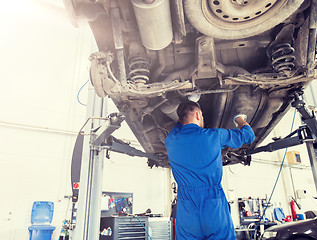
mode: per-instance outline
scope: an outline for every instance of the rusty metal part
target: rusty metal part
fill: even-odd
[[[197,78],[213,78],[217,76],[216,63],[216,53],[215,48],[214,39],[210,37],[202,36],[196,40],[197,49]]]
[[[186,36],[185,18],[184,16],[183,5],[183,1],[181,0],[172,0],[171,2],[170,0],[172,14],[173,16],[172,21],[173,21],[174,41],[176,44],[180,44],[182,41],[184,36]]]
[[[178,116],[176,112],[177,109],[180,103],[181,103],[179,99],[172,99],[163,103],[159,108],[159,109],[169,117],[175,121],[179,120],[178,119]]]
[[[137,84],[147,84],[145,83],[149,82],[149,73],[150,75],[149,66],[149,59],[143,56],[138,56],[140,57],[135,57],[130,59],[129,62],[129,73],[128,75],[131,82]]]
[[[313,76],[314,72],[313,69],[315,68],[316,64],[316,46],[317,26],[317,2],[316,0],[312,0],[311,3],[310,15],[309,20],[309,35],[308,40],[307,59],[307,64],[308,74],[309,76]]]
[[[155,69],[153,74],[152,77],[154,81],[157,81],[158,77],[161,75],[164,70],[166,66],[165,54],[164,50],[161,50],[157,51],[158,67]]]
[[[260,38],[253,38],[247,39],[231,40],[221,41],[215,42],[215,46],[217,51],[219,50],[223,50],[235,48],[235,49],[242,48],[265,48],[269,45],[271,41],[270,37],[262,37]]]
[[[237,90],[240,87],[238,86],[240,85],[236,86],[232,88],[226,88],[228,89],[224,88],[215,89],[205,90],[199,90],[191,92],[187,92],[183,94],[184,96],[199,95],[207,94],[224,93],[233,92]]]
[[[102,98],[106,96],[107,94],[105,91],[103,86],[107,86],[109,81],[108,76],[107,69],[105,65],[100,64],[100,57],[102,60],[105,56],[104,55],[98,56],[95,54],[90,56],[91,64],[90,73],[90,77],[96,93],[98,96]]]
[[[289,43],[281,43],[283,44],[279,44],[272,49],[271,60],[272,58],[272,65],[273,69],[277,72],[287,73],[291,71],[295,68],[295,63],[294,65],[295,58],[294,54],[295,50]]]
[[[96,92],[98,96],[102,98],[112,93],[113,92],[121,92],[120,87],[121,87],[120,83],[113,74],[110,65],[113,61],[113,57],[111,53],[109,52],[98,52],[91,54],[90,58],[89,58],[91,62],[90,75],[92,83]]]
[[[161,94],[169,91],[173,91],[183,89],[193,89],[193,84],[189,81],[179,82],[178,80],[174,80],[173,82],[167,83],[161,82],[157,83],[147,84],[138,85],[130,84],[128,85],[129,89],[128,90],[130,94],[147,95],[151,96],[152,97],[161,95]]]
[[[218,62],[217,61],[216,66],[217,71],[218,71],[224,75],[234,76],[237,75],[250,75],[250,73],[246,70],[242,68],[237,66],[233,66],[223,65],[222,63]]]
[[[278,74],[261,74],[243,75],[239,75],[235,77],[228,77],[230,76],[225,77],[224,81],[226,85],[247,84],[256,85],[260,84],[261,85],[266,85],[266,87],[271,87],[275,85],[286,85],[298,83],[303,82],[308,82],[314,79],[314,75],[317,76],[317,74],[316,69],[314,72],[313,77],[308,77],[306,72],[304,70],[299,74],[295,74],[300,70],[294,70],[289,76]]]
[[[119,80],[122,86],[123,90],[124,91],[125,91],[127,83],[125,65],[124,53],[124,49],[121,29],[120,25],[120,21],[121,22],[119,9],[115,1],[111,1],[111,20],[113,33],[115,49],[116,49],[117,63],[119,74]]]

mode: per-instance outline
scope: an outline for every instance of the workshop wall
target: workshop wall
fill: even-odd
[[[1,7],[0,21],[2,24],[0,29],[1,41],[0,48],[1,55],[0,122],[0,180],[1,188],[0,211],[0,229],[1,239],[28,239],[28,227],[30,223],[31,209],[34,201],[53,201],[55,205],[53,225],[58,229],[54,231],[56,238],[65,215],[67,203],[63,196],[70,194],[70,183],[69,176],[71,155],[76,135],[85,117],[85,108],[77,103],[76,96],[78,89],[88,78],[87,66],[88,61],[87,57],[91,51],[91,44],[92,40],[87,28],[76,29],[72,26],[63,10],[57,6],[38,1],[20,1],[12,3],[8,2]]]
[[[31,209],[34,201],[51,201],[55,203],[54,217],[52,225],[56,227],[52,239],[57,239],[64,219],[70,217],[69,200],[63,197],[71,195],[70,172],[72,153],[78,131],[86,120],[86,107],[77,102],[77,92],[89,77],[89,55],[96,49],[91,32],[88,26],[82,26],[77,29],[72,26],[64,9],[58,5],[58,1],[43,1],[21,0],[7,3],[0,8],[1,62],[0,79],[1,83],[0,94],[0,185],[1,189],[0,208],[0,234],[2,240],[13,240],[28,239],[28,228],[30,224]],[[141,212],[148,208],[157,213],[167,213],[168,193],[164,190],[170,179],[169,171],[161,169],[148,169],[145,159],[135,159],[111,154],[111,160],[106,159],[104,167],[105,171],[104,186],[105,191],[125,191],[134,193],[134,212]],[[80,100],[83,104],[87,103],[87,88],[83,88],[79,95]],[[125,134],[125,138],[130,138],[130,134]]]

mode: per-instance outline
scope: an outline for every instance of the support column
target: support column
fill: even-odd
[[[314,147],[314,143],[310,141],[305,143],[307,144],[306,145],[310,161],[312,171],[315,184],[316,191],[317,193],[317,164],[316,153],[316,149]]]
[[[91,147],[91,143],[94,137],[91,135],[85,135],[84,140],[82,157],[78,203],[76,222],[76,226],[73,232],[73,240],[98,240],[99,238],[100,219],[101,213],[100,205],[101,197],[103,161],[104,151],[102,150]],[[104,112],[103,99],[98,97],[95,93],[94,89],[90,82],[89,83],[88,90],[87,119],[91,117],[104,117]],[[84,130],[85,133],[91,133],[92,130],[101,125],[100,120],[98,119],[94,119],[87,124]]]

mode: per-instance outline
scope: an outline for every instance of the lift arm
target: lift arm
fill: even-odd
[[[310,130],[307,125],[306,125],[299,127],[299,129],[298,129],[289,135],[282,139],[280,139],[267,145],[248,151],[247,151],[246,155],[251,155],[256,153],[265,152],[271,152],[285,148],[286,148],[302,144],[307,141],[314,141],[314,139],[312,135]],[[291,137],[295,134],[297,134],[297,136]]]
[[[125,119],[123,115],[119,113],[112,113],[106,118],[104,124],[103,124],[92,132],[93,140],[91,143],[91,147],[98,149],[100,148],[105,150],[110,151],[126,154],[130,156],[135,156],[148,158],[150,160],[157,161],[161,161],[166,157],[162,155],[156,155],[144,152],[133,147],[123,141],[116,138],[111,135],[113,132],[121,127],[121,124]]]
[[[153,160],[158,161],[162,161],[163,159],[163,157],[159,155],[150,154],[142,151],[130,146],[130,145],[112,136],[109,136],[106,142],[101,144],[101,147],[107,150],[120,153],[126,154],[130,156],[134,156],[143,157]]]
[[[78,165],[75,173],[79,173],[75,182],[81,182],[80,183],[80,192],[77,188],[76,195],[73,195],[73,204],[72,225],[76,221],[76,225],[74,225],[73,239],[78,240],[95,240],[99,239],[99,233],[100,217],[101,213],[100,204],[102,190],[101,188],[103,171],[102,162],[103,162],[104,150],[122,153],[132,156],[145,157],[154,164],[167,157],[146,153],[131,146],[116,138],[111,135],[114,131],[120,128],[121,124],[125,119],[123,115],[119,113],[113,113],[104,118],[102,110],[99,115],[97,111],[103,108],[102,104],[97,105],[100,100],[95,94],[90,92],[89,97],[91,103],[87,106],[93,106],[92,110],[89,114],[88,119],[80,131],[82,139],[81,144],[76,145],[80,153],[79,159],[74,159],[73,164]],[[75,203],[78,198],[78,212],[75,207]],[[76,219],[74,216],[75,210],[77,213]],[[72,175],[72,184],[74,181]]]

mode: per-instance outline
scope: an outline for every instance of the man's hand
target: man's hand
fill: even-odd
[[[247,116],[244,114],[237,114],[239,115],[235,116],[233,120],[235,124],[235,126],[241,128],[246,125],[250,125],[246,122]]]

